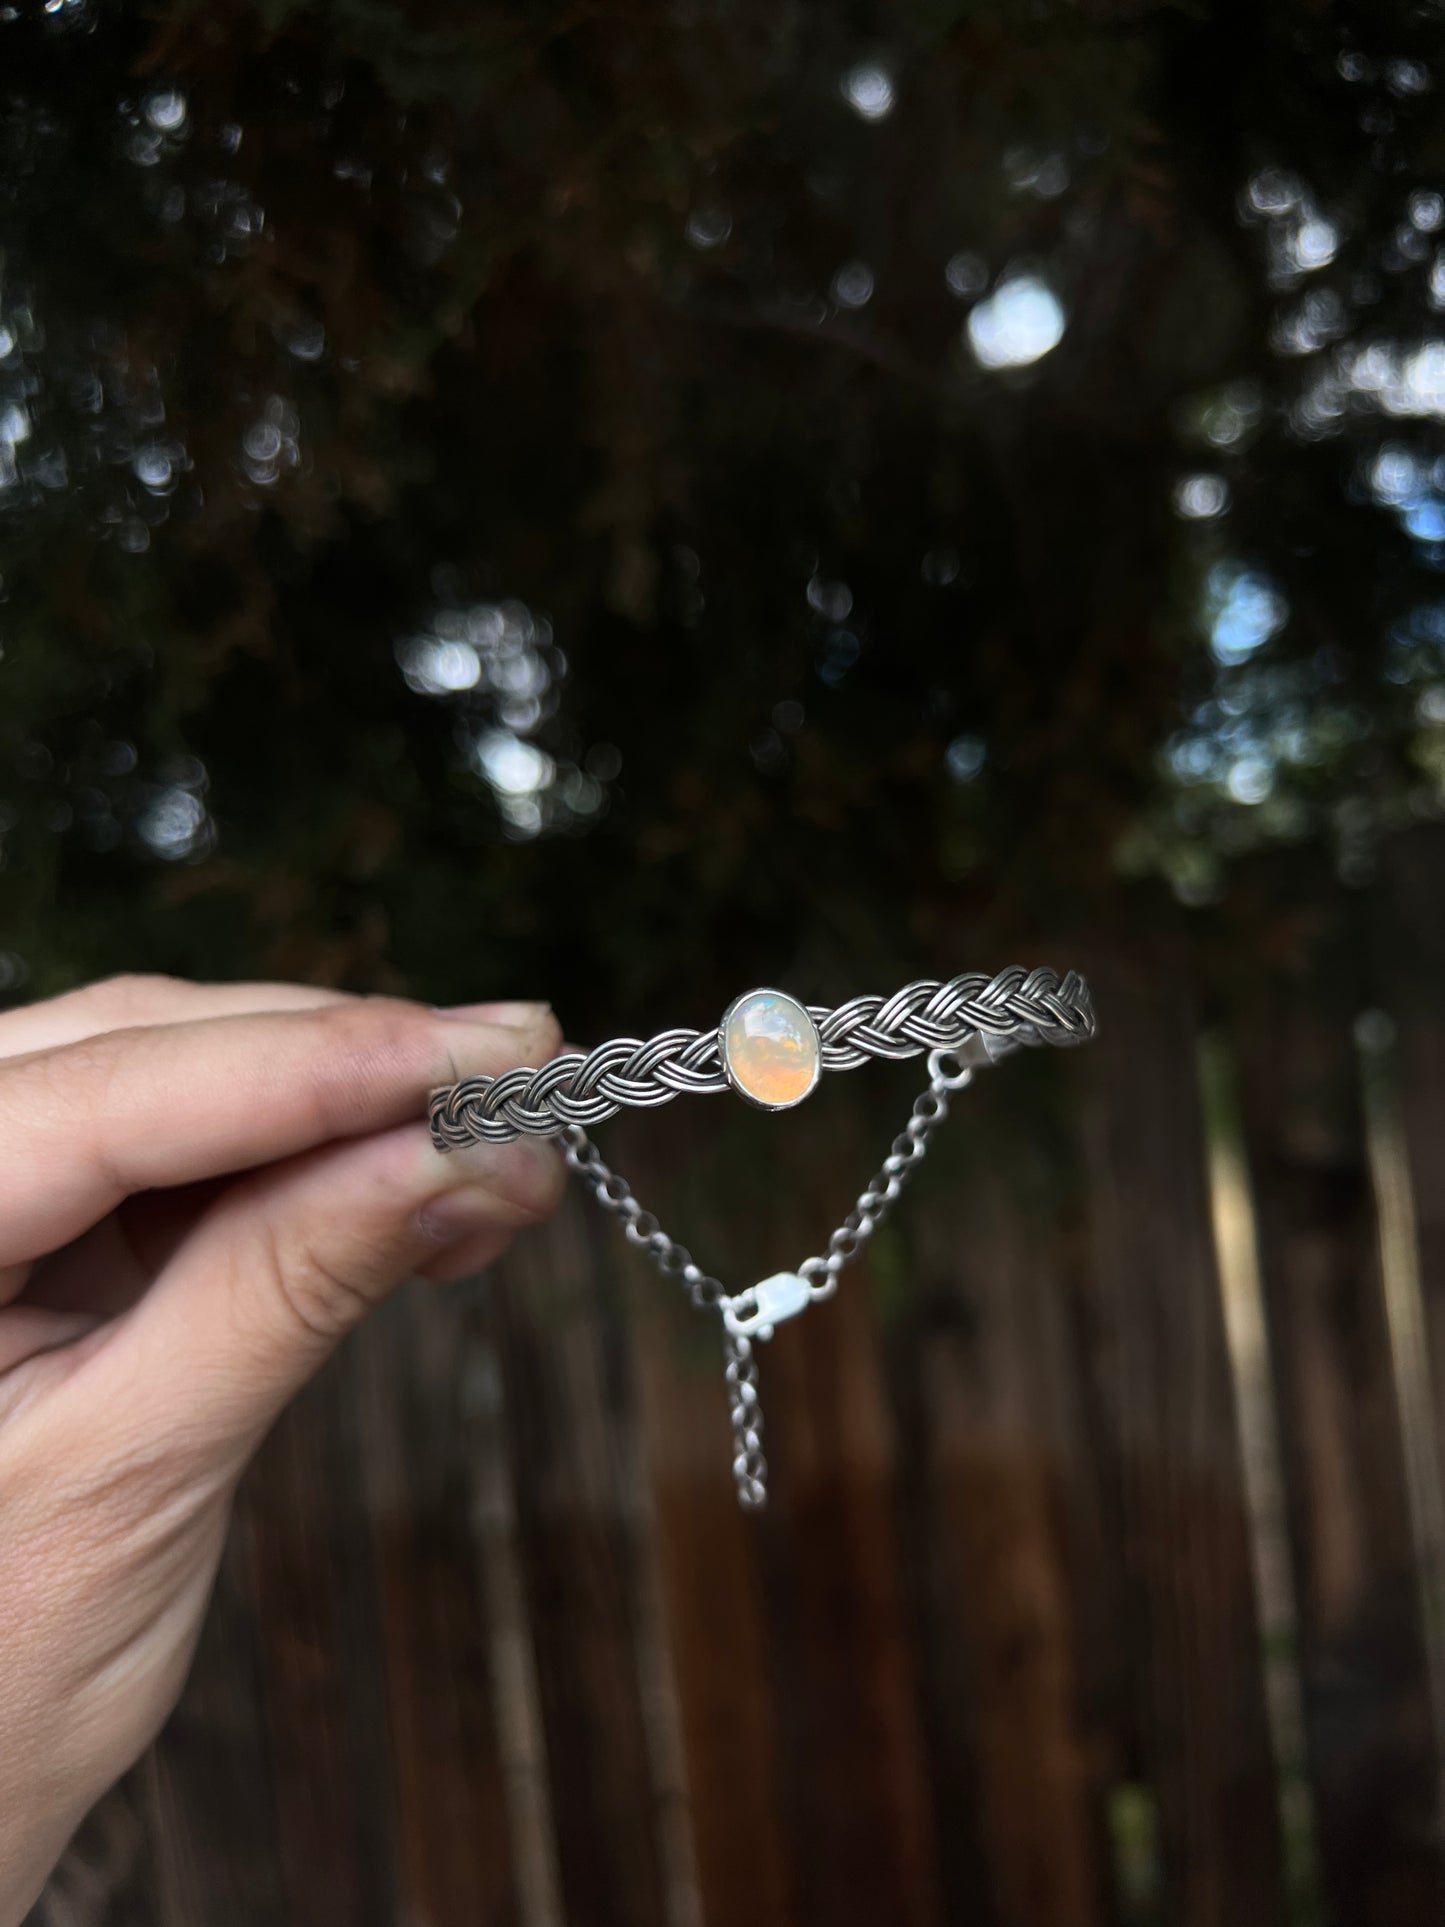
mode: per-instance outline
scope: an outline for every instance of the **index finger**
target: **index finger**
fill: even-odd
[[[539,1005],[536,1021],[509,1028],[465,1012],[451,1016],[400,1000],[367,999],[328,1008],[224,1017],[203,1021],[115,1031],[0,1064],[0,1144],[6,1149],[0,1180],[0,1265],[28,1262],[76,1237],[133,1192],[182,1184],[253,1167],[341,1138],[370,1133],[424,1115],[428,1092],[439,1083],[546,1061],[561,1043],[555,1020]]]
[[[151,974],[128,973],[95,982],[57,996],[0,1012],[0,1057],[12,1057],[61,1046],[108,1030],[195,1021],[212,1017],[309,1008],[354,1001],[343,993],[316,986],[270,982],[202,983]]]

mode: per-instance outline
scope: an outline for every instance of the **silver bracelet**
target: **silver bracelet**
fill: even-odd
[[[887,999],[863,995],[833,1009],[804,1005],[782,991],[760,988],[737,998],[713,1030],[672,1029],[643,1042],[629,1037],[492,1078],[473,1077],[432,1093],[429,1119],[434,1143],[444,1152],[476,1141],[507,1142],[523,1135],[558,1137],[567,1161],[604,1209],[621,1219],[628,1242],[645,1251],[660,1271],[679,1280],[695,1305],[721,1313],[737,1490],[741,1505],[752,1510],[765,1504],[767,1487],[755,1344],[770,1338],[776,1325],[835,1292],[839,1274],[881,1222],[948,1112],[950,1095],[970,1083],[973,1071],[1025,1045],[1077,1046],[1095,1035],[1095,1019],[1087,986],[1078,974],[1010,967],[991,978],[978,974],[914,982]],[[790,1109],[811,1094],[823,1071],[852,1069],[874,1058],[903,1059],[926,1053],[930,1080],[883,1163],[821,1254],[809,1257],[793,1273],[779,1273],[732,1295],[639,1205],[627,1183],[606,1165],[584,1128],[612,1117],[623,1107],[656,1108],[684,1092],[707,1094],[730,1089],[769,1112]]]

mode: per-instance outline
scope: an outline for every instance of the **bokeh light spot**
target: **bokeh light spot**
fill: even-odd
[[[968,340],[979,365],[990,370],[1020,367],[1036,362],[1058,345],[1065,331],[1065,314],[1059,299],[1040,277],[1023,273],[1003,281],[991,297],[979,303],[969,314],[967,325]]]
[[[895,101],[894,83],[887,69],[877,62],[868,61],[850,68],[843,76],[840,87],[843,98],[860,118],[869,122],[881,121],[891,112]]]

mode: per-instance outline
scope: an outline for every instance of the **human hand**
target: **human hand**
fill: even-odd
[[[358,999],[287,985],[200,986],[162,978],[120,979],[0,1016],[0,1924],[20,1920],[82,1815],[150,1742],[180,1693],[216,1572],[236,1481],[273,1419],[347,1331],[404,1275],[462,1276],[492,1260],[518,1227],[547,1216],[561,1195],[565,1169],[553,1146],[532,1139],[438,1156],[421,1119],[432,1086],[550,1058],[562,1040],[546,1006],[494,1005],[441,1014],[398,1000]]]

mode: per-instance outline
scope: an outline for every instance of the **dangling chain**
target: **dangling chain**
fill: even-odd
[[[663,1274],[678,1279],[696,1307],[718,1310],[723,1320],[727,1389],[734,1448],[733,1469],[739,1501],[746,1509],[759,1509],[767,1502],[767,1471],[754,1340],[770,1338],[774,1324],[835,1292],[839,1273],[856,1256],[900,1194],[912,1170],[925,1154],[932,1134],[948,1115],[950,1094],[969,1084],[973,1072],[950,1050],[933,1050],[928,1053],[929,1085],[916,1100],[906,1127],[894,1140],[891,1151],[842,1224],[831,1234],[824,1254],[807,1258],[797,1270],[730,1296],[721,1282],[696,1266],[688,1249],[663,1231],[656,1216],[639,1205],[627,1182],[609,1168],[581,1125],[569,1125],[560,1134],[567,1162],[592,1192],[599,1204],[622,1221],[627,1241],[646,1253]]]

